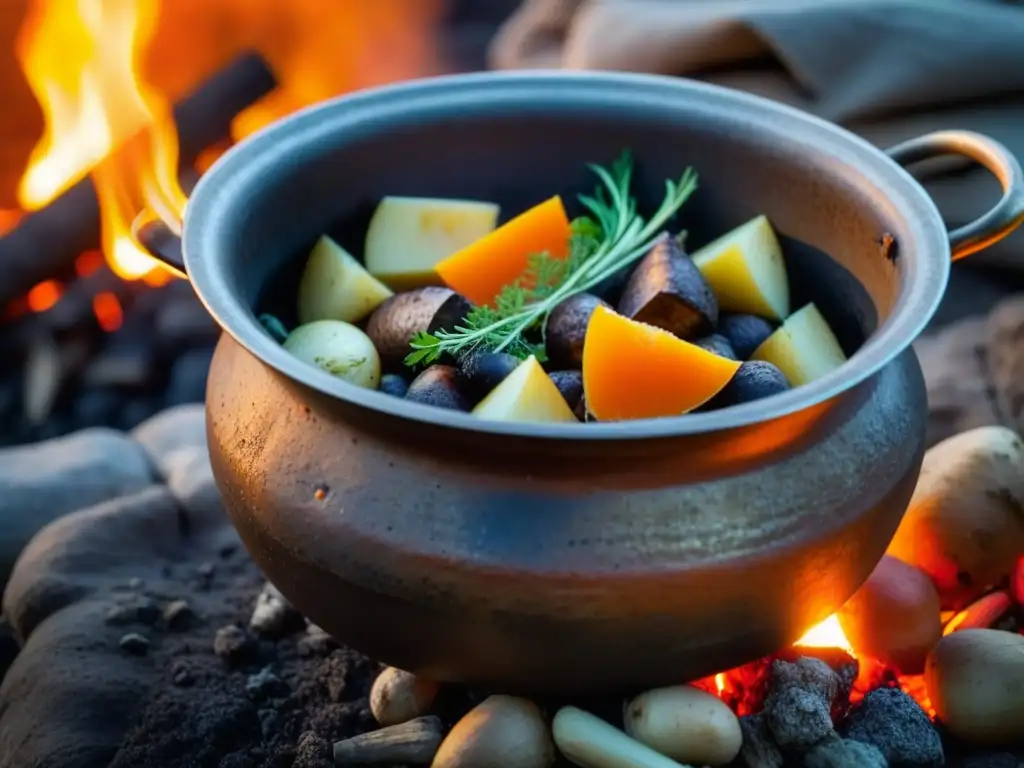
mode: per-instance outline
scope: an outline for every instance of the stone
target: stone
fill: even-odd
[[[804,768],[888,768],[888,764],[885,758],[878,749],[871,745],[856,741],[836,737],[826,740],[813,748],[804,756]]]
[[[927,715],[914,699],[899,689],[891,688],[877,688],[867,694],[860,704],[852,709],[842,731],[842,737],[874,746],[881,752],[892,768],[928,768],[944,765],[944,755],[940,737]]]
[[[500,765],[504,768],[546,768],[554,761],[554,749],[551,732],[536,704],[526,699],[504,695],[492,695],[472,709],[455,724],[441,743],[431,763],[431,768],[475,768],[479,766]]]
[[[552,722],[553,739],[560,752],[573,763],[584,768],[668,768],[682,768],[678,763],[630,737],[604,720],[590,713],[572,706],[565,706],[558,710]]]
[[[226,660],[238,660],[252,650],[253,642],[242,629],[234,625],[227,625],[217,630],[214,640],[213,648],[216,655]]]
[[[743,736],[743,741],[737,761],[739,768],[783,768],[785,761],[784,757],[771,732],[762,714],[744,716],[739,719],[740,726]]]
[[[119,640],[119,647],[126,652],[135,655],[145,655],[149,648],[150,642],[148,638],[138,633],[131,632],[122,636]]]
[[[272,637],[287,633],[288,631],[300,629],[304,626],[304,620],[302,616],[276,588],[269,581],[264,587],[257,599],[249,624],[250,629],[262,635]]]
[[[162,613],[163,620],[167,627],[173,630],[182,630],[187,629],[195,625],[198,621],[198,617],[188,602],[184,600],[179,599],[172,601],[166,605]]]
[[[7,581],[18,557],[31,538],[49,523],[85,507],[140,491],[154,484],[152,470],[145,454],[136,443],[120,433],[107,429],[89,429],[36,444],[0,449],[0,590]]]
[[[784,748],[806,750],[830,736],[834,733],[831,711],[832,704],[842,687],[839,678],[829,666],[819,659],[808,657],[802,657],[793,662],[775,659],[772,663],[769,691],[764,704],[765,721],[778,745]]]
[[[627,704],[624,711],[624,725],[627,734],[659,752],[683,764],[710,765],[718,766],[731,763],[742,747],[743,734],[736,715],[718,696],[691,685],[681,685],[654,689],[641,694]]]
[[[282,696],[287,694],[287,687],[273,671],[272,667],[266,665],[258,672],[247,677],[246,684],[246,690],[249,695],[258,700],[269,699]]]
[[[394,725],[427,715],[439,689],[438,683],[393,667],[386,667],[376,678],[370,692],[370,709],[378,723],[383,726]]]
[[[196,347],[188,350],[178,357],[172,367],[165,393],[165,406],[170,407],[191,403],[202,403],[205,398],[207,376],[213,354],[213,348]]]
[[[184,562],[201,562],[216,556],[216,535],[209,523],[206,528],[195,525],[166,488],[154,486],[68,514],[45,527],[27,544],[10,578],[3,599],[3,611],[23,645],[0,685],[0,749],[5,765],[60,766],[67,768],[107,768],[139,716],[142,706],[161,679],[172,680],[169,667],[166,671],[155,662],[172,651],[165,643],[151,641],[160,630],[160,621],[145,631],[150,640],[145,663],[121,646],[126,627],[105,623],[112,605],[156,595],[174,594],[181,586],[164,578],[169,566]],[[149,461],[134,442],[128,441],[148,470]],[[130,650],[142,646],[134,637],[127,641]],[[229,620],[221,607],[221,621]]]
[[[316,624],[311,623],[307,626],[305,634],[297,643],[297,649],[300,655],[305,657],[318,656],[325,656],[338,647],[337,641],[328,633]]]
[[[202,405],[186,405],[165,410],[143,422],[130,433],[146,452],[163,477],[169,474],[165,463],[168,456],[183,448],[206,448],[205,411]]]

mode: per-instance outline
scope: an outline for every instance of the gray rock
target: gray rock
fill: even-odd
[[[895,688],[879,688],[868,693],[860,704],[852,710],[846,722],[842,735],[846,738],[873,745],[883,754],[892,768],[930,768],[944,765],[944,756],[940,736],[921,707],[907,694]]]
[[[241,628],[234,625],[226,625],[217,630],[214,640],[213,648],[216,655],[226,660],[236,660],[246,655],[252,648],[252,641]]]
[[[137,444],[121,433],[107,429],[89,429],[36,444],[0,449],[0,590],[7,581],[18,557],[31,538],[49,523],[73,512],[114,498],[133,494],[153,484],[154,480],[150,464],[145,454]]]
[[[740,753],[736,761],[738,768],[782,768],[784,764],[784,757],[764,719],[763,715],[748,715],[739,719],[743,740]]]
[[[166,626],[172,630],[183,630],[192,626],[197,622],[198,618],[189,603],[181,599],[172,601],[166,605],[162,613]]]
[[[131,434],[148,454],[154,464],[165,478],[169,474],[166,464],[167,457],[182,448],[206,448],[205,411],[201,404],[193,404],[166,409],[137,426]]]
[[[297,644],[297,650],[301,656],[324,656],[340,646],[332,636],[316,624],[309,623],[304,637],[300,638]]]
[[[23,645],[0,686],[0,761],[6,766],[63,766],[67,768],[107,768],[137,720],[147,699],[170,668],[175,685],[188,685],[196,675],[186,660],[169,657],[174,644],[152,641],[145,663],[118,647],[126,628],[105,623],[111,604],[139,597],[173,596],[181,587],[180,580],[164,576],[182,564],[216,560],[219,532],[192,519],[165,487],[157,486],[62,517],[37,534],[25,549],[12,574],[4,596],[3,611]],[[228,622],[238,608],[226,605],[220,596],[202,593],[189,597],[198,614],[211,617],[212,627]],[[145,633],[155,639],[163,629],[160,620]],[[246,577],[255,589],[259,582],[247,565]]]
[[[269,581],[258,596],[256,603],[249,625],[252,630],[266,636],[279,636],[292,629],[300,629],[304,623],[303,617]]]
[[[802,657],[793,663],[778,659],[772,663],[770,688],[764,704],[764,718],[778,745],[784,748],[806,750],[832,735],[834,731],[831,714],[831,706],[841,687],[841,681],[833,670],[821,660],[809,657]]]
[[[168,487],[183,508],[188,511],[191,524],[204,531],[215,533],[218,537],[218,550],[225,551],[238,548],[241,544],[234,528],[228,523],[221,497],[214,480],[207,450],[204,444],[176,449],[165,455],[163,466]]]
[[[273,671],[270,666],[266,666],[256,673],[248,676],[246,683],[246,690],[249,695],[258,700],[268,699],[287,695],[287,686]]]
[[[888,768],[888,764],[885,758],[878,749],[871,745],[856,741],[837,738],[831,738],[816,746],[804,756],[804,762],[805,768]]]
[[[133,655],[145,655],[149,648],[150,642],[148,638],[138,633],[131,632],[124,635],[119,639],[119,647],[124,651]]]

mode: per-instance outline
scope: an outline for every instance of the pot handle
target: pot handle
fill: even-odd
[[[983,249],[1007,236],[1024,221],[1024,172],[1015,156],[1002,144],[984,135],[964,130],[946,130],[932,133],[905,141],[887,150],[889,157],[901,165],[906,166],[931,158],[951,154],[962,155],[975,161],[989,170],[1000,180],[1004,195],[995,206],[979,218],[949,233],[949,240],[953,261]]]
[[[139,214],[132,225],[132,232],[137,244],[143,248],[149,255],[161,262],[171,271],[179,277],[187,279],[179,227],[178,231],[147,210]]]

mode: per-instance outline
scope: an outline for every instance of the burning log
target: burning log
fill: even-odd
[[[99,206],[94,185],[89,177],[76,184],[39,211],[24,216],[17,225],[0,239],[0,263],[4,264],[5,276],[0,285],[0,306],[22,295],[35,285],[65,269],[80,253],[100,246],[100,225]],[[276,87],[275,77],[262,57],[253,53],[241,56],[202,84],[191,94],[176,105],[173,112],[179,135],[181,165],[187,169],[203,150],[227,136],[233,119],[240,111],[262,98]]]

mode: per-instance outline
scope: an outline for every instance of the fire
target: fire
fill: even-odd
[[[187,201],[177,182],[178,149],[176,133],[168,102],[140,76],[140,57],[149,44],[160,9],[159,0],[32,0],[17,42],[17,57],[45,116],[45,132],[31,156],[19,189],[19,203],[27,210],[36,210],[91,172],[101,210],[103,252],[114,272],[125,279],[147,278],[147,282],[166,282],[167,273],[133,241],[130,223],[147,206],[167,221],[180,221]]]
[[[833,614],[829,617],[806,632],[794,645],[799,647],[816,648],[836,648],[844,650],[852,656],[856,656],[839,622],[837,615]]]

